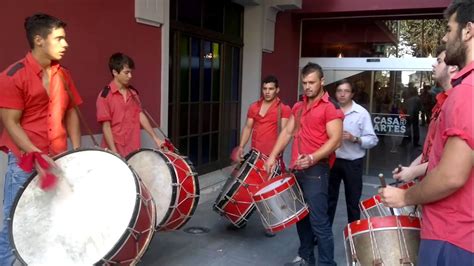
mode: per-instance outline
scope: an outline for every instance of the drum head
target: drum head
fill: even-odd
[[[13,244],[22,262],[31,265],[91,265],[98,262],[113,250],[126,231],[136,213],[137,181],[133,172],[125,162],[117,156],[108,152],[100,150],[81,150],[63,154],[54,160],[61,171],[56,187],[49,191],[44,191],[39,188],[38,177],[35,173],[25,185],[27,187],[19,193],[12,211],[11,235]]]
[[[275,180],[268,184],[264,187],[255,193],[255,196],[261,195],[270,191],[274,190],[279,187],[283,184],[289,182],[292,178],[291,176]]]
[[[133,154],[128,158],[128,162],[137,173],[151,193],[155,202],[156,208],[156,226],[160,225],[162,221],[166,219],[170,214],[175,202],[176,186],[172,185],[177,183],[174,171],[170,165],[168,159],[160,151],[150,150],[141,150]]]

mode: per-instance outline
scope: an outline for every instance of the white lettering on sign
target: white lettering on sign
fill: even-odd
[[[407,121],[406,116],[402,116],[397,114],[372,114],[372,119],[374,126],[374,130],[376,134],[381,135],[393,135],[400,136],[404,135],[407,131],[406,126]]]

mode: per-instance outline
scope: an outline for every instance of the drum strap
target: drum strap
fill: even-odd
[[[280,134],[281,130],[281,101],[278,105],[277,118],[277,137]]]
[[[86,122],[81,112],[75,102],[74,96],[73,95],[68,84],[65,79],[62,72],[60,70],[59,72],[60,73],[59,75],[64,85],[64,87],[68,95],[79,118],[87,131],[88,134],[92,140],[93,144],[97,147],[99,147],[99,145],[95,138],[94,137],[92,131]]]

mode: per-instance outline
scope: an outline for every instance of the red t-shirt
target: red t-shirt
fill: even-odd
[[[292,147],[292,152],[290,168],[294,168],[295,162],[300,154],[309,154],[314,152],[320,148],[329,138],[326,129],[326,124],[335,119],[343,119],[344,115],[337,103],[332,101],[326,91],[321,99],[314,103],[307,109],[307,97],[303,96],[303,101],[297,102],[294,106],[292,112],[295,119],[295,126],[298,126],[299,128],[295,135]],[[335,152],[332,152],[329,157],[330,165],[332,165],[335,160]],[[301,117],[299,119],[301,108],[304,108],[301,113]]]
[[[119,154],[124,157],[140,148],[140,122],[139,115],[141,111],[141,104],[137,92],[133,89],[129,89],[125,100],[114,81],[110,82],[108,92],[101,91],[96,101],[97,113],[97,121],[101,123],[106,121],[110,121],[112,133],[115,145]],[[102,146],[107,147],[105,136],[102,141]]]
[[[421,238],[446,241],[452,244],[474,253],[474,168],[472,168],[469,177],[464,186],[449,196],[438,201],[423,206],[423,222],[421,230]],[[449,95],[441,109],[438,126],[434,135],[433,145],[429,155],[428,170],[429,171],[438,166],[446,142],[449,137],[457,137],[462,139],[468,144],[471,149],[474,149],[474,111],[473,107],[474,93],[474,60],[459,72],[453,79],[453,84],[457,84],[462,79],[461,83],[449,91]]]
[[[250,118],[254,120],[252,135],[252,140],[251,147],[259,151],[268,156],[271,152],[277,140],[278,136],[278,109],[281,108],[280,115],[280,119],[284,118],[288,119],[291,114],[291,110],[289,106],[282,103],[278,97],[272,104],[269,108],[264,116],[261,116],[259,113],[264,99],[260,99],[260,100],[251,104],[248,111],[247,118]]]
[[[58,62],[52,62],[51,67],[51,76],[48,96],[42,82],[43,70],[31,53],[28,53],[25,58],[10,66],[6,70],[0,74],[0,108],[14,109],[22,111],[21,126],[32,143],[43,152],[53,156],[67,150],[67,134],[64,121],[66,111],[74,106],[82,103],[82,99],[79,95],[68,71],[61,66]],[[5,128],[0,139],[0,147],[4,152],[11,150],[17,157],[21,155],[21,151],[13,141]],[[74,105],[65,88],[62,76],[70,89],[74,98]]]
[[[443,91],[436,96],[437,101],[435,106],[433,107],[428,130],[423,147],[422,158],[421,163],[424,163],[428,161],[428,156],[430,152],[432,145],[434,137],[434,134],[438,125],[438,120],[439,114],[443,105],[449,94],[447,93],[450,91]]]

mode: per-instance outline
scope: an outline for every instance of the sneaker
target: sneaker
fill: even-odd
[[[265,230],[264,233],[265,236],[269,238],[277,236],[276,235],[276,234],[272,232]]]
[[[299,256],[296,256],[294,260],[292,262],[286,263],[285,262],[284,266],[307,266],[309,265],[308,262]]]

